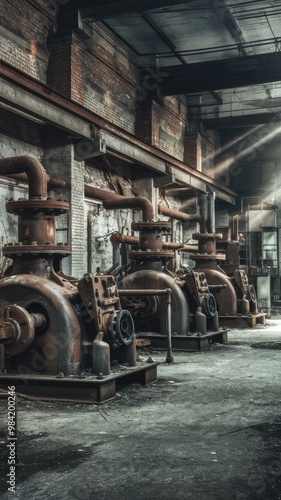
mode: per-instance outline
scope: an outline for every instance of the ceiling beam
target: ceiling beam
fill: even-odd
[[[162,95],[175,95],[186,94],[192,92],[202,92],[212,90],[219,90],[231,88],[244,87],[277,81],[281,81],[281,52],[274,52],[274,53],[228,59],[214,60],[205,62],[171,66],[161,68],[161,73],[166,74],[159,86]]]
[[[160,8],[182,4],[190,3],[193,0],[154,0],[153,2],[150,0],[122,0],[118,1],[108,0],[103,1],[101,0],[70,0],[68,3],[60,8],[62,12],[79,9],[82,16],[91,21],[99,21],[130,13],[138,13],[142,14],[146,12]]]
[[[239,52],[241,56],[245,56],[253,54],[252,48],[245,47],[243,44],[246,44],[247,42],[237,22],[230,9],[226,4],[225,0],[221,0],[218,2],[213,2],[214,8],[219,19],[229,31],[232,36],[237,43]]]
[[[272,112],[270,113],[262,113],[250,115],[231,116],[225,117],[220,118],[202,119],[203,124],[206,129],[218,129],[235,128],[248,127],[266,124],[281,123],[281,112],[277,113]]]

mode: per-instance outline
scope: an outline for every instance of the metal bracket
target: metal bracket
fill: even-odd
[[[95,139],[79,139],[76,141],[74,141],[74,159],[77,161],[83,161],[90,158],[106,154],[106,143],[104,139],[98,137]]]
[[[167,185],[168,185],[172,184],[176,182],[175,174],[174,173],[170,173],[170,174],[163,176],[158,177],[154,177],[153,181],[153,185],[155,188],[164,187]]]

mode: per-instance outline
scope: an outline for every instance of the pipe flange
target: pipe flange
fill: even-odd
[[[112,336],[114,336],[119,341],[121,345],[130,346],[134,340],[134,322],[132,317],[129,311],[125,310],[117,310],[109,317],[108,324],[108,328]]]
[[[12,326],[15,330],[17,334],[12,341],[12,343],[7,345],[5,351],[8,356],[15,356],[20,354],[26,350],[32,342],[34,338],[35,332],[34,320],[30,314],[22,306],[13,305],[5,307],[4,312],[5,320],[5,324],[8,328]]]
[[[209,293],[203,297],[202,305],[202,309],[204,313],[207,317],[214,317],[217,311],[217,306],[215,298],[213,294]]]
[[[223,237],[222,233],[194,233],[192,236],[193,239],[197,240],[206,239],[210,239],[221,240]]]
[[[226,255],[224,254],[202,254],[198,253],[200,254],[194,254],[190,255],[190,259],[199,261],[202,260],[206,261],[211,260],[226,260]]]
[[[131,228],[135,231],[139,231],[145,229],[155,229],[161,230],[166,232],[171,230],[171,222],[167,221],[144,221],[142,222],[138,222],[132,223]]]
[[[20,215],[24,212],[32,211],[33,212],[51,213],[54,215],[59,215],[65,213],[69,211],[69,205],[66,201],[46,200],[26,200],[8,201],[6,204],[6,212]]]
[[[42,245],[33,244],[31,245],[5,245],[2,249],[3,255],[7,257],[11,256],[11,258],[16,255],[20,256],[24,254],[33,255],[51,255],[58,254],[63,256],[67,256],[71,254],[71,247],[66,245],[48,245],[50,244]]]
[[[169,250],[165,251],[164,250],[158,251],[142,250],[144,251],[138,250],[131,250],[129,253],[129,257],[133,259],[137,258],[140,259],[152,259],[167,258],[172,259],[174,256],[174,252]]]

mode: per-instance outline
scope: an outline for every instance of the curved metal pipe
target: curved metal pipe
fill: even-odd
[[[120,195],[96,188],[91,186],[85,185],[84,190],[85,196],[98,199],[102,201],[105,208],[108,209],[133,208],[142,210],[143,217],[143,221],[150,221],[154,219],[154,212],[152,203],[147,199],[143,197],[135,197],[127,198],[124,196]]]
[[[181,221],[187,221],[200,222],[201,218],[202,217],[198,214],[188,214],[166,207],[163,205],[158,205],[158,213]]]
[[[154,213],[152,203],[144,197],[126,198],[126,197],[97,188],[85,184],[84,190],[85,196],[103,201],[103,204],[106,209],[125,208],[140,208],[143,213],[143,221],[154,220]],[[186,214],[182,212],[168,208],[162,205],[158,205],[158,213],[182,221],[187,221],[200,222],[201,218],[200,214]]]
[[[46,172],[44,168],[40,162],[34,158],[29,156],[20,156],[18,157],[0,158],[0,175],[11,174],[26,173],[28,179],[29,189],[29,199],[47,199],[47,176]]]
[[[48,187],[65,187],[68,183],[64,180],[55,178],[51,178],[46,172]],[[27,174],[23,173],[17,173],[15,174],[7,174],[3,175],[3,177],[10,178],[17,181],[22,182],[28,182],[28,179]]]

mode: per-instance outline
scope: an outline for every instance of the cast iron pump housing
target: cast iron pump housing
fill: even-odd
[[[47,175],[40,162],[30,157],[11,158],[0,159],[0,174],[26,173],[29,181],[29,199],[7,202],[6,207],[7,211],[18,216],[18,240],[15,244],[10,243],[3,248],[3,255],[13,260],[12,266],[0,282],[0,370],[47,375],[55,375],[59,374],[79,376],[83,370],[90,370],[94,372],[109,371],[109,355],[118,361],[121,355],[123,360],[133,367],[135,362],[134,322],[129,311],[122,310],[115,279],[111,276],[99,275],[86,275],[78,281],[73,277],[65,275],[62,269],[62,258],[71,254],[70,246],[56,242],[56,234],[55,219],[57,215],[65,213],[69,210],[68,202],[57,200],[47,199]]]

